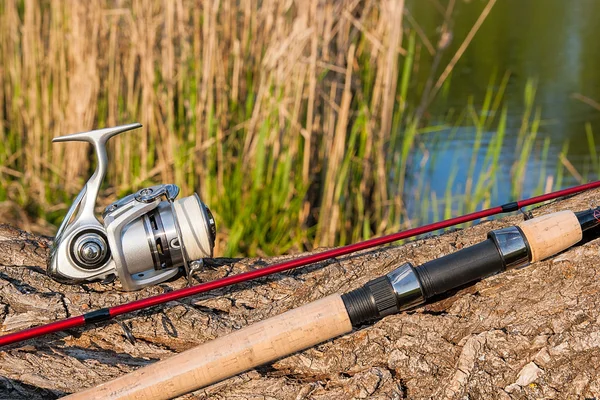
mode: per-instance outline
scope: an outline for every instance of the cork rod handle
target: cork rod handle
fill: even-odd
[[[532,256],[531,262],[539,261],[556,254],[572,246],[582,240],[582,230],[577,217],[572,211],[562,211],[538,217],[524,222],[519,225],[529,244]]]
[[[139,369],[114,380],[67,397],[69,399],[169,399],[209,385],[257,366],[280,358],[349,332],[353,329],[341,296],[335,294],[239,330],[186,351],[170,358]]]

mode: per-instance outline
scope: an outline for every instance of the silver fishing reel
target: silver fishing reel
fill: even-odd
[[[103,224],[98,220],[94,211],[99,190],[107,169],[106,142],[113,136],[143,126],[137,123],[127,125],[56,137],[53,142],[84,141],[93,144],[97,160],[96,170],[74,201],[60,227],[54,240],[48,272],[54,279],[64,283],[77,283],[117,276],[125,290],[135,290],[162,282],[175,276],[183,266],[188,279],[194,266],[201,266],[203,258],[212,257],[216,233],[215,221],[208,207],[195,194],[175,201],[180,189],[176,185],[167,184],[148,187],[108,205],[102,214]]]

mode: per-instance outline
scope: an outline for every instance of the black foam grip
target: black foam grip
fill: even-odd
[[[420,281],[424,297],[428,298],[445,292],[473,281],[478,280],[505,270],[504,263],[502,258],[495,244],[490,238],[485,241],[429,262],[415,268],[415,271]]]

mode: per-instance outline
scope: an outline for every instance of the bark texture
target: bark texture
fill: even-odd
[[[456,399],[591,398],[600,396],[600,286],[598,279],[599,240],[591,240],[545,261],[483,280],[416,310],[388,317],[373,325],[183,397],[193,399],[335,399],[358,398],[395,399]],[[0,398],[15,399],[53,398],[95,385],[260,320],[336,292],[351,290],[407,261],[417,265],[483,240],[488,231],[517,223],[523,218],[518,215],[402,245],[369,251],[152,308],[92,327],[48,336],[0,349]],[[72,286],[56,283],[44,274],[50,239],[37,237],[3,225],[0,229],[0,334],[114,305],[185,286],[184,278],[134,293],[120,292],[118,282],[106,285],[100,283]],[[206,281],[260,267],[282,259],[217,259],[195,279]],[[534,216],[563,209],[581,210],[588,208],[599,191],[592,191],[533,211]],[[123,326],[135,337],[133,343],[128,339]]]

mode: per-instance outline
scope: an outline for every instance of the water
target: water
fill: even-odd
[[[560,0],[498,0],[496,4],[456,66],[447,85],[427,111],[428,124],[447,122],[452,111],[455,115],[464,110],[470,98],[476,107],[482,103],[492,75],[496,74],[496,84],[505,72],[509,72],[510,76],[504,98],[508,113],[508,126],[500,159],[500,165],[492,195],[494,204],[511,201],[511,169],[518,156],[517,137],[525,107],[524,93],[528,81],[536,82],[535,107],[540,107],[542,121],[527,169],[527,174],[522,195],[529,196],[539,190],[540,174],[554,175],[561,161],[559,157],[565,141],[569,143],[567,159],[585,179],[594,179],[595,175],[590,171],[591,157],[585,130],[586,123],[590,124],[597,144],[600,143],[600,111],[576,98],[581,95],[600,103],[600,47],[596,43],[600,30],[596,17],[600,12],[600,0],[580,0],[571,2]],[[465,124],[447,144],[450,133],[449,129],[421,136],[422,151],[415,156],[415,165],[427,151],[437,156],[413,169],[412,173],[423,174],[428,190],[436,192],[438,198],[443,198],[452,174],[456,173],[452,191],[456,195],[464,193],[474,138],[474,130]],[[457,0],[450,25],[453,39],[443,56],[435,78],[441,73],[461,44],[488,1],[480,0]],[[408,9],[435,47],[438,39],[437,28],[443,24],[443,14],[434,4],[438,2],[426,0],[407,0]],[[430,74],[429,69],[421,68],[415,76],[411,89],[414,95],[421,92]],[[484,136],[477,159],[480,166],[494,132],[492,128]],[[561,187],[577,185],[577,179],[566,171]],[[549,138],[550,142],[547,159],[541,157],[544,138]],[[431,65],[431,57],[424,51],[422,65]],[[445,8],[448,2],[439,2]]]

